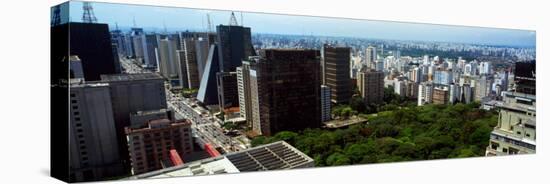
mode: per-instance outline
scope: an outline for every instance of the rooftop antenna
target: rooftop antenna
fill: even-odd
[[[238,23],[235,16],[234,12],[231,12],[230,20],[229,25],[232,26],[238,26]]]
[[[209,33],[213,32],[212,31],[212,26],[213,22],[212,21],[209,13],[207,13],[207,22],[208,26],[207,24],[208,27],[207,28]]]
[[[97,19],[94,14],[93,9],[91,2],[83,2],[83,11],[82,22],[87,23],[97,23]]]
[[[119,23],[115,22],[115,29],[118,30],[119,30],[118,24]]]
[[[58,5],[54,7],[53,16],[51,22],[51,26],[55,26],[60,24],[61,20],[60,15],[60,6]]]
[[[242,10],[240,13],[241,22],[241,26],[244,26],[243,15]]]
[[[135,16],[133,16],[133,27],[137,27],[136,20],[135,21]]]
[[[167,33],[167,29],[164,19],[163,22],[163,26],[165,35]]]

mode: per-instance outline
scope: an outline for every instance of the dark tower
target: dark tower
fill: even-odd
[[[257,94],[258,111],[254,110],[257,115],[252,115],[259,117],[259,121],[261,128],[261,133],[268,136],[284,130],[295,131],[300,131],[309,128],[317,128],[321,126],[321,97],[320,52],[317,50],[293,50],[269,49],[260,51],[261,58],[257,61],[255,74],[257,77],[257,92],[251,92]]]

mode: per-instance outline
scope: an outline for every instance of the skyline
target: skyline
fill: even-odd
[[[307,35],[338,37],[349,37],[371,39],[441,42],[521,47],[534,48],[536,44],[536,31],[523,30],[461,26],[440,25],[420,23],[412,23],[366,20],[309,16],[299,16],[264,13],[234,12],[238,23],[251,28],[253,34],[263,33],[268,34]],[[206,15],[210,14],[214,26],[221,24],[228,24],[231,11],[213,10],[204,10],[188,8],[141,5],[132,5],[94,2],[92,6],[99,23],[107,23],[112,30],[117,23],[119,27],[133,27],[134,18],[137,26],[143,28],[147,31],[162,32],[165,26],[168,31],[207,31]],[[61,14],[62,20],[69,20],[73,22],[81,22],[82,10],[82,1],[71,1],[69,7],[61,7],[63,12],[63,8],[70,8],[69,16]]]

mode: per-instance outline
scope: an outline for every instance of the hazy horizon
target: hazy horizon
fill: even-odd
[[[253,34],[257,33],[266,34],[312,35],[319,36],[350,37],[372,39],[399,40],[418,41],[463,43],[504,46],[536,47],[536,36],[535,31],[507,29],[440,25],[431,24],[365,20],[338,18],[329,18],[310,16],[298,16],[263,13],[235,12],[238,23],[251,28]],[[116,23],[120,27],[133,27],[135,18],[136,27],[151,28],[155,31],[163,31],[165,26],[168,31],[207,31],[207,14],[209,14],[214,26],[221,24],[228,25],[231,11],[193,9],[189,8],[121,4],[103,3],[93,2],[94,13],[100,23],[105,23],[109,24],[110,29],[114,29]],[[69,15],[62,15],[62,20],[68,20],[72,22],[81,22],[82,12],[82,1],[70,1],[70,8]]]

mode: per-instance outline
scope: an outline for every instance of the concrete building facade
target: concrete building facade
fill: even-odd
[[[124,175],[125,171],[120,156],[111,99],[109,85],[105,83],[99,83],[87,84],[80,82],[70,84],[69,137],[69,155],[70,181],[89,181],[100,180],[106,177],[110,177]],[[83,81],[81,79],[76,81]]]
[[[181,158],[182,156],[193,153],[193,147],[191,129],[191,121],[183,120],[172,121],[168,119],[158,119],[147,122],[144,126],[137,128],[132,128],[128,127],[125,129],[132,170],[131,169],[133,175],[161,169],[165,167],[165,162],[170,161],[170,151],[175,149]]]
[[[357,85],[363,99],[366,104],[378,104],[383,102],[384,92],[384,73],[379,71],[371,70],[363,70],[358,73],[357,81]]]

